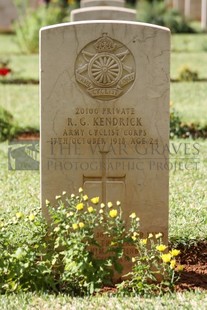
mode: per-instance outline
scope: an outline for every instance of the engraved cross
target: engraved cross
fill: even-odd
[[[100,181],[102,182],[101,186],[102,190],[102,200],[105,204],[106,203],[107,193],[107,181],[112,181],[114,182],[119,181],[123,181],[124,183],[126,175],[120,176],[107,176],[107,171],[106,158],[108,151],[101,151],[102,159],[102,175],[100,176],[87,176],[83,175],[83,184],[87,181]]]

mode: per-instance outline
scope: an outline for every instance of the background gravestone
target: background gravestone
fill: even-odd
[[[207,28],[207,0],[202,0],[202,14],[201,25],[202,29],[206,30]]]
[[[47,217],[47,211],[44,200],[55,201],[55,196],[65,191],[70,194],[77,193],[79,187],[83,187],[89,197],[98,196],[102,202],[112,201],[114,205],[117,200],[121,201],[125,219],[134,211],[140,217],[142,234],[146,235],[151,232],[162,232],[167,240],[168,224],[168,159],[169,121],[169,73],[170,51],[170,33],[168,29],[152,25],[118,21],[96,21],[65,24],[43,28],[41,32],[41,192],[43,211]],[[132,256],[136,255],[134,249],[126,248],[126,253]],[[129,270],[130,262],[125,262],[125,271]]]
[[[173,0],[173,8],[177,10],[183,15],[184,15],[185,9],[185,0]]]
[[[72,10],[70,20],[71,18],[71,21],[94,20],[127,20],[136,21],[136,17],[137,13],[136,10],[124,8],[124,1],[122,0],[82,0],[80,3],[81,8],[80,9]]]
[[[124,7],[125,1],[123,0],[81,0],[80,5],[81,8],[85,7],[100,6],[111,6]]]
[[[136,21],[136,10],[123,8],[121,7],[100,6],[94,6],[96,7],[90,7],[72,10],[71,13],[71,21],[94,20],[127,20]]]
[[[3,31],[10,31],[12,28],[12,23],[17,17],[17,12],[16,8],[12,2],[11,0],[0,0],[0,30]]]
[[[201,0],[185,0],[185,16],[190,19],[193,20],[201,20]]]

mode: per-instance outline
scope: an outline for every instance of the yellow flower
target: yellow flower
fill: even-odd
[[[174,257],[178,256],[180,254],[180,250],[174,249],[173,248],[170,252],[170,254]]]
[[[98,204],[99,202],[99,197],[93,197],[91,200],[92,203],[94,204]]]
[[[110,209],[113,205],[112,202],[108,202],[107,205]]]
[[[50,203],[50,201],[46,199],[45,202],[47,207]]]
[[[18,219],[23,217],[23,213],[22,212],[18,212],[17,211],[16,216]]]
[[[111,209],[109,213],[110,217],[115,218],[116,217],[118,212],[116,211],[118,210],[113,209],[112,210]]]
[[[66,216],[67,218],[73,215],[74,214],[71,210],[70,212],[66,214]]]
[[[172,257],[170,253],[166,254],[163,254],[161,257],[164,263],[169,263],[170,262]]]
[[[105,204],[103,203],[101,203],[100,207],[103,208],[105,207]]]
[[[158,239],[162,237],[162,233],[159,233],[155,235],[156,239]]]
[[[133,263],[136,262],[136,258],[134,257],[132,257],[132,261]]]
[[[84,205],[83,203],[80,203],[76,205],[76,209],[79,211],[83,209]]]
[[[153,238],[153,234],[151,233],[149,233],[148,237],[149,239]]]
[[[84,195],[83,198],[84,201],[87,201],[88,200],[88,196],[86,195]]]
[[[141,239],[140,242],[142,245],[146,245],[147,243],[147,239]]]
[[[176,260],[174,259],[170,261],[170,268],[173,269],[175,268],[176,264]]]
[[[91,206],[88,207],[88,212],[91,213],[94,211],[94,208]]]
[[[101,214],[104,212],[101,208],[99,211],[100,215]]]
[[[71,198],[74,198],[76,196],[73,194],[71,194]]]
[[[117,244],[117,242],[113,242],[113,240],[110,244],[110,246],[116,246]]]
[[[140,219],[139,217],[136,217],[136,220],[137,222],[141,220]]]
[[[179,265],[178,264],[177,269],[178,272],[183,271],[184,267],[183,265]]]
[[[66,193],[66,191],[64,191],[63,190],[62,195],[65,195]]]
[[[117,206],[120,206],[121,204],[120,200],[119,202],[118,200],[116,203]]]
[[[56,195],[55,199],[57,200],[61,198],[61,195]]]
[[[72,227],[74,230],[78,229],[78,224],[77,223],[74,223],[73,222]]]
[[[80,192],[78,193],[82,193],[83,192],[83,188],[81,186],[78,191]]]
[[[34,214],[30,214],[29,216],[29,220],[32,221],[35,219],[35,215]]]
[[[156,251],[157,249],[160,253],[161,252],[165,251],[167,247],[165,245],[161,244],[156,246]]]
[[[137,240],[137,236],[138,236],[140,235],[136,232],[133,232],[133,234],[132,238],[134,241]]]
[[[79,225],[80,228],[82,228],[86,225],[82,222],[80,222]]]
[[[136,213],[134,211],[129,217],[133,219],[137,218],[136,217]]]
[[[54,228],[55,233],[56,232],[60,231],[60,227],[58,226]]]

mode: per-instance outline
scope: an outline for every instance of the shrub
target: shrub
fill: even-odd
[[[99,289],[104,285],[112,285],[114,270],[119,273],[122,271],[122,266],[118,260],[124,256],[123,249],[123,244],[127,242],[132,244],[131,233],[136,230],[138,226],[138,222],[133,222],[128,231],[126,229],[125,223],[122,217],[122,213],[119,202],[114,206],[109,202],[106,207],[104,204],[99,205],[99,198],[95,197],[89,200],[87,195],[84,195],[80,188],[80,195],[76,196],[72,195],[70,199],[66,198],[64,202],[61,197],[57,197],[57,206],[53,207],[49,206],[49,210],[51,219],[51,230],[49,236],[53,249],[52,260],[59,289],[68,293],[77,295],[91,294]],[[103,238],[97,238],[97,234],[101,234]],[[107,246],[102,246],[103,239]],[[101,252],[98,256],[94,253]]]
[[[67,16],[67,12],[64,8],[53,5],[47,7],[43,5],[38,8],[39,9],[33,10],[28,9],[26,13],[15,25],[16,34],[17,38],[17,42],[22,52],[31,53],[38,53],[39,47],[39,32],[40,28],[46,26],[55,24],[63,22],[66,16]]]
[[[131,278],[123,282],[118,286],[119,293],[126,295],[134,296],[139,295],[145,295],[158,294],[169,291],[173,291],[176,278],[178,279],[178,273],[175,271],[180,271],[184,268],[176,262],[176,258],[180,253],[180,251],[176,249],[166,252],[167,248],[162,242],[162,233],[154,234],[149,234],[148,238],[144,239],[140,239],[135,233],[134,240],[136,240],[136,247],[138,251],[138,255],[132,259],[134,264],[131,271],[127,276]]]
[[[18,127],[15,123],[13,118],[12,114],[2,107],[0,105],[0,140],[1,142],[11,138],[12,137],[13,137]]]
[[[175,109],[172,109],[171,113],[170,114],[170,138],[178,137],[179,138],[188,138],[190,137],[195,139],[200,138],[207,138],[207,125],[202,126],[198,123],[192,123],[188,124],[181,121],[181,119],[179,115]]]
[[[186,66],[182,66],[179,71],[179,74],[178,79],[181,81],[197,81],[198,79],[198,72],[196,71],[191,70],[190,67]]]
[[[173,108],[170,114],[170,136],[171,138],[176,137],[180,137],[182,134],[181,125],[182,123],[179,115]]]
[[[50,288],[50,284],[48,280],[48,276],[50,273],[49,265],[47,264],[46,251],[47,244],[45,243],[46,229],[46,224],[42,218],[39,209],[33,210],[28,215],[18,211],[12,215],[11,214],[1,214],[0,227],[0,293],[11,292],[23,290],[37,290],[45,288],[46,289]]]
[[[139,21],[155,24],[162,26],[168,27],[174,33],[191,33],[195,32],[192,27],[190,27],[179,12],[173,9],[168,8],[165,2],[163,1],[155,0],[151,1],[143,0],[138,2],[138,15]]]
[[[7,214],[3,214],[0,221],[0,292],[2,293],[23,290],[46,290],[56,292],[63,292],[73,295],[79,295],[92,294],[104,285],[112,284],[113,270],[121,273],[122,267],[119,260],[124,255],[123,250],[123,245],[125,242],[132,243],[131,234],[138,228],[138,222],[134,221],[127,231],[124,220],[123,222],[121,209],[119,201],[114,207],[110,202],[107,206],[99,203],[99,198],[95,197],[90,200],[81,192],[79,196],[71,195],[71,198],[64,198],[65,193],[61,196],[56,197],[57,204],[53,206],[48,202],[47,204],[50,217],[50,223],[48,223],[42,218],[40,209],[34,210],[27,214],[18,211],[15,215]],[[105,240],[109,245],[103,249],[101,242],[96,236],[97,231],[102,233]],[[99,259],[94,253],[95,249],[104,251]]]
[[[166,263],[162,251],[166,248],[161,242],[161,236],[157,237],[159,244],[152,241],[152,233],[148,237],[152,249],[148,249],[145,245],[148,241],[139,238],[139,219],[135,213],[131,213],[128,228],[122,217],[122,212],[119,201],[114,206],[110,201],[106,206],[99,202],[99,197],[90,198],[80,189],[78,196],[72,195],[67,198],[65,192],[60,196],[56,196],[56,203],[52,205],[46,201],[50,219],[49,223],[42,217],[40,208],[33,209],[27,214],[17,210],[12,214],[2,213],[0,220],[0,293],[6,293],[19,291],[38,290],[67,293],[73,296],[82,296],[95,293],[103,286],[112,284],[114,271],[120,273],[122,269],[120,258],[130,258],[125,255],[123,245],[126,244],[137,247],[138,256],[133,259],[134,265],[133,270],[130,274],[131,279],[123,282],[118,288],[120,292],[139,294],[146,293],[146,287],[148,292],[154,293],[156,291],[155,284],[159,285],[160,280],[156,278],[156,274],[162,275],[162,285],[171,289],[175,280],[173,277],[176,264],[173,253],[167,253],[170,258]],[[99,256],[95,255],[96,250],[100,251]],[[104,237],[105,247],[101,243]],[[101,239],[96,236],[101,233]],[[154,282],[149,282],[150,278]]]

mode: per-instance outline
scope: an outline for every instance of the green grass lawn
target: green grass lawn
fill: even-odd
[[[182,293],[167,295],[161,297],[143,298],[139,297],[129,298],[100,297],[86,298],[72,298],[62,295],[57,296],[44,294],[36,295],[28,293],[23,293],[18,295],[2,296],[0,298],[1,310],[17,310],[15,309],[28,310],[34,309],[41,310],[86,310],[84,309],[93,310],[103,310],[107,309],[122,310],[193,310],[197,309],[202,310],[206,310],[207,298],[206,293],[199,292],[193,293],[188,292],[181,294]]]
[[[19,48],[16,40],[16,36],[13,34],[0,34],[0,40],[1,44],[0,53],[1,59],[4,55],[4,57],[8,57],[12,55],[19,54],[20,56],[21,52]]]
[[[39,176],[39,171],[8,171],[8,142],[0,143],[0,176],[1,184],[5,184],[0,189],[0,206],[5,210],[9,212],[12,210],[17,209],[22,211],[33,206],[39,205],[39,195],[40,191]]]
[[[186,245],[191,243],[191,241],[207,239],[207,211],[206,207],[207,203],[207,194],[206,190],[207,186],[207,141],[198,140],[194,141],[189,139],[185,140],[178,139],[180,140],[170,141],[171,147],[172,150],[177,149],[180,145],[180,151],[178,155],[176,155],[176,151],[172,151],[170,159],[171,164],[170,171],[170,208],[169,223],[170,227],[169,230],[170,240],[174,243],[175,241]]]
[[[29,79],[33,79],[38,80],[39,76],[39,56],[36,54],[32,55],[14,55],[9,58],[10,59],[11,67],[13,71],[12,77],[15,78]]]
[[[30,126],[34,128],[39,128],[39,91],[37,85],[15,85],[3,84],[5,85],[0,84],[0,105],[9,111],[13,115],[15,119],[21,127],[25,127]]]
[[[170,98],[171,98],[172,107],[178,112],[180,116],[182,121],[189,123],[198,122],[203,125],[207,123],[207,82],[184,82],[182,83],[171,83],[171,94]]]
[[[203,51],[207,51],[207,38],[206,34],[174,34],[172,35],[171,44],[171,49],[173,53],[178,53],[183,52],[187,53],[196,52],[198,53]]]
[[[206,79],[207,77],[207,52],[191,53],[181,52],[183,53],[172,53],[171,56],[171,78],[176,79],[178,78],[179,74],[180,71],[183,66],[187,66],[189,67],[191,71],[197,71],[198,73],[198,78],[202,79]]]
[[[1,44],[0,51],[0,61],[8,60],[9,62],[9,66],[12,70],[12,73],[11,78],[35,79],[37,80],[39,77],[39,55],[37,54],[22,54],[20,50],[16,41],[15,35],[8,35],[0,34],[0,40]]]
[[[191,35],[187,34],[173,34],[171,42],[171,78],[175,79],[178,78],[180,68],[181,68],[185,65],[189,67],[192,71],[197,71],[199,78],[207,78],[207,38],[206,34],[195,34]]]

